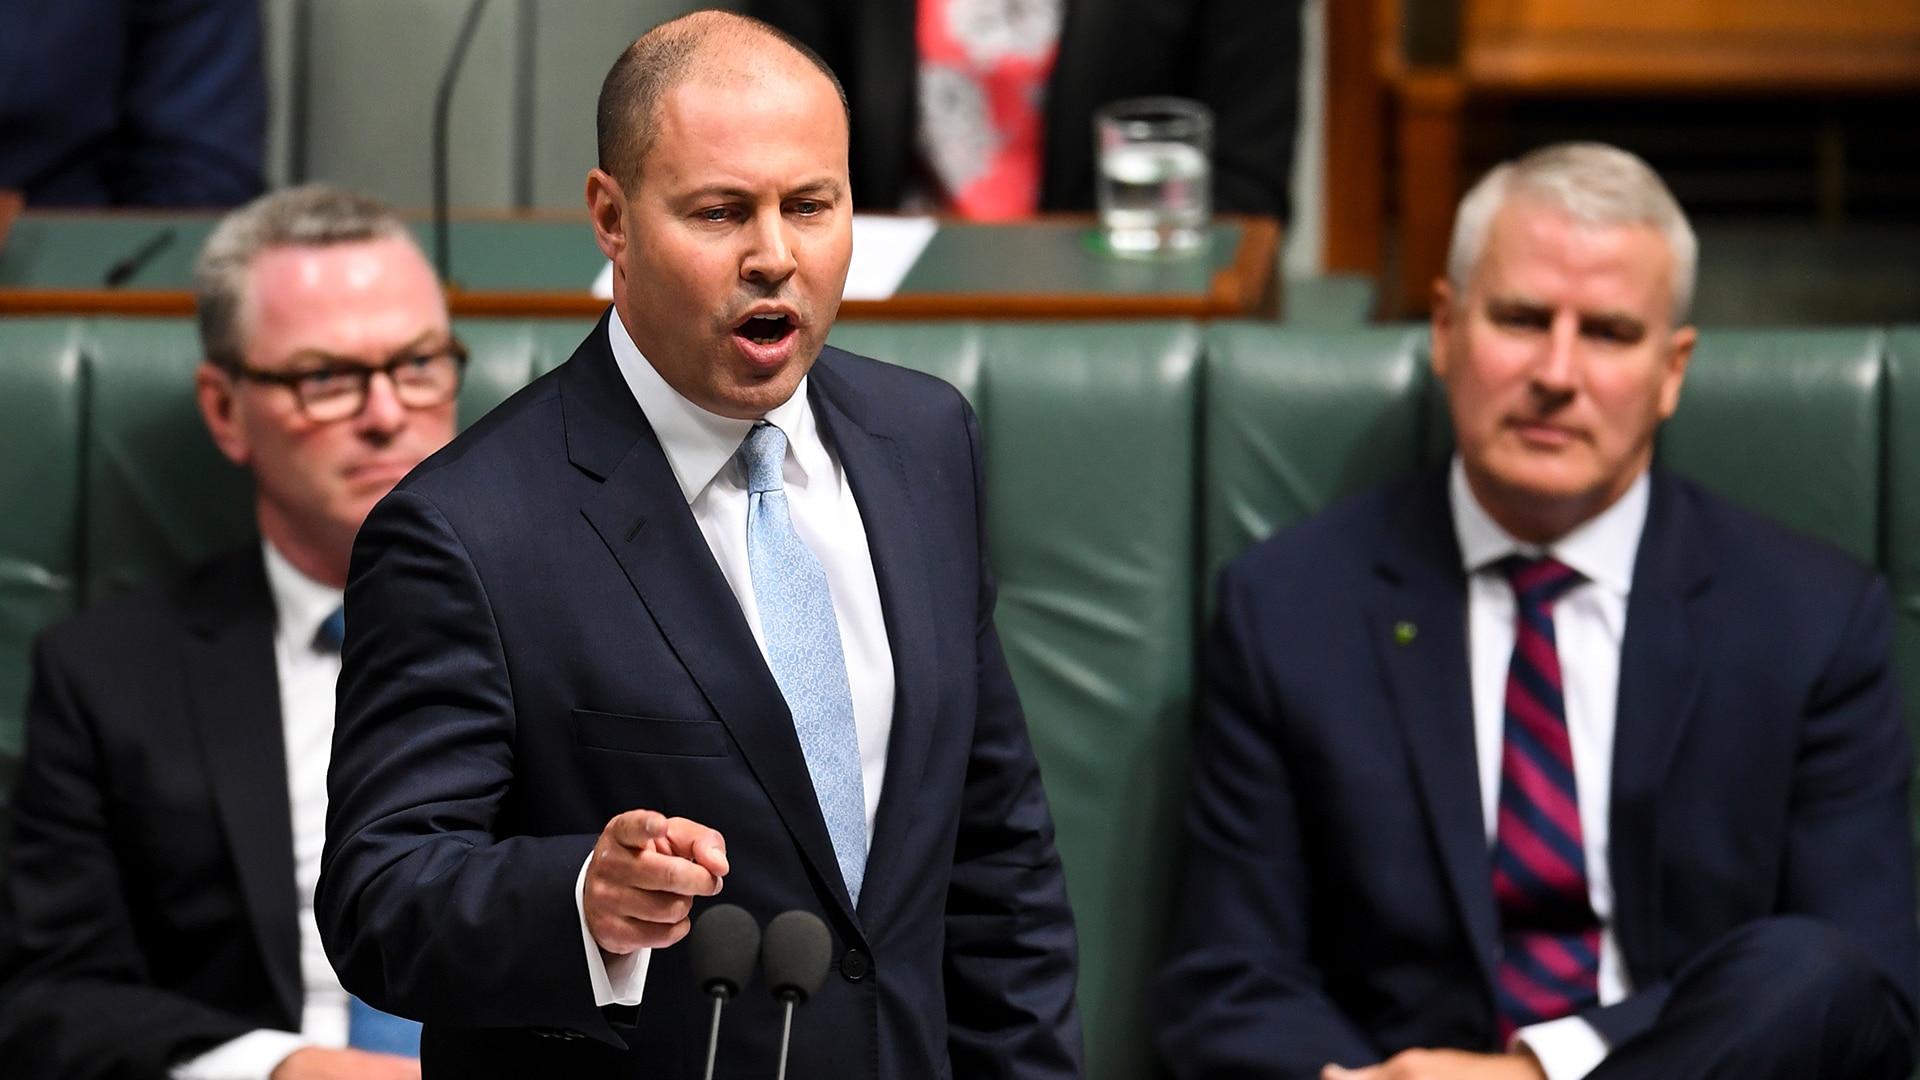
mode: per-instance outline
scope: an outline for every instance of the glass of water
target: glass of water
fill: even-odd
[[[1177,97],[1146,97],[1114,101],[1097,110],[1094,121],[1098,169],[1096,198],[1101,220],[1110,247],[1117,254],[1142,257],[1196,252],[1202,247],[1211,211],[1211,163],[1213,120],[1210,110],[1199,102]]]

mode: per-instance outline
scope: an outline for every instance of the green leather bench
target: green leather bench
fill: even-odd
[[[1158,961],[1180,855],[1179,806],[1196,659],[1214,570],[1251,540],[1451,449],[1443,401],[1426,368],[1424,327],[1311,330],[1263,324],[848,324],[834,331],[835,344],[931,372],[957,385],[979,412],[987,446],[992,554],[1001,583],[1000,626],[1046,776],[1080,926],[1090,1075],[1098,1080],[1152,1076],[1144,982]],[[170,568],[241,542],[250,534],[246,479],[217,455],[202,429],[189,392],[198,346],[185,320],[0,319],[0,749],[0,792],[18,760],[28,647],[41,626]],[[1901,610],[1899,665],[1905,684],[1920,693],[1920,329],[1705,334],[1678,416],[1661,436],[1662,460],[1742,502],[1831,541],[1887,572]],[[467,422],[568,356],[588,326],[579,322],[475,321],[456,328],[474,354],[460,406]]]

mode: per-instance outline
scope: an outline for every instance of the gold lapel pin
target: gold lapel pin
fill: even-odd
[[[1393,629],[1394,641],[1401,646],[1406,646],[1412,643],[1417,636],[1417,628],[1412,622],[1403,620],[1396,623]]]

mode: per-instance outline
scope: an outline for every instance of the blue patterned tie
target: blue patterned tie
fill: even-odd
[[[849,680],[828,582],[819,561],[794,530],[781,474],[788,440],[778,427],[763,422],[752,428],[739,450],[749,492],[747,536],[750,573],[771,669],[793,716],[796,732],[850,898],[858,904],[866,858],[866,817],[861,761]]]

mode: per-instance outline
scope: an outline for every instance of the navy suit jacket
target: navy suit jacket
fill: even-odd
[[[30,205],[69,206],[119,205],[210,207],[238,205],[262,192],[267,104],[260,0],[9,0],[0,6],[0,189],[21,190]]]
[[[1496,1048],[1492,977],[1498,932],[1476,764],[1466,644],[1466,587],[1441,468],[1349,501],[1248,551],[1225,572],[1195,755],[1188,823],[1192,856],[1170,964],[1159,980],[1162,1049],[1181,1077],[1316,1077],[1325,1062],[1362,1066],[1409,1047]],[[1657,470],[1633,579],[1622,651],[1611,796],[1609,863],[1617,897],[1614,925],[1634,992],[1623,1002],[1585,1015],[1615,1043],[1652,1025],[1676,969],[1713,942],[1749,921],[1790,912],[1822,918],[1853,936],[1885,971],[1886,991],[1910,1017],[1918,962],[1907,794],[1911,757],[1889,659],[1893,615],[1884,582],[1853,561]]]
[[[1213,209],[1288,217],[1301,58],[1301,0],[1066,0],[1055,67],[1047,85],[1043,109],[1044,143],[1039,208],[1044,211],[1093,211],[1095,204],[1094,110],[1121,98],[1172,94],[1201,100],[1215,114]],[[897,209],[914,176],[917,132],[917,3],[907,0],[749,0],[744,10],[789,32],[820,55],[844,83],[852,111],[850,163],[854,196],[861,208]]]
[[[298,1030],[302,1006],[294,856],[273,639],[274,610],[258,542],[49,629],[36,644],[23,769],[12,802],[12,829],[0,893],[0,1072],[17,1079],[162,1078],[168,1066],[255,1028]]]
[[[380,1007],[426,1021],[422,1058],[429,1075],[696,1076],[703,1061],[710,1005],[693,987],[684,948],[656,950],[639,1010],[594,1007],[575,904],[575,880],[602,827],[617,813],[644,807],[710,824],[725,834],[732,871],[721,896],[765,921],[790,908],[815,912],[832,928],[834,971],[795,1020],[792,1075],[855,1078],[1077,1076],[1080,1058],[1073,928],[1043,789],[993,622],[994,589],[983,552],[979,431],[959,393],[936,379],[827,348],[811,371],[810,403],[856,494],[874,564],[898,682],[886,776],[858,909],[849,902],[785,702],[651,430],[612,359],[604,319],[567,363],[522,391],[409,476],[372,514],[355,544],[324,869],[317,900],[321,930],[346,987]],[[780,1016],[762,984],[726,1009],[719,1068],[727,1077],[771,1074]]]

